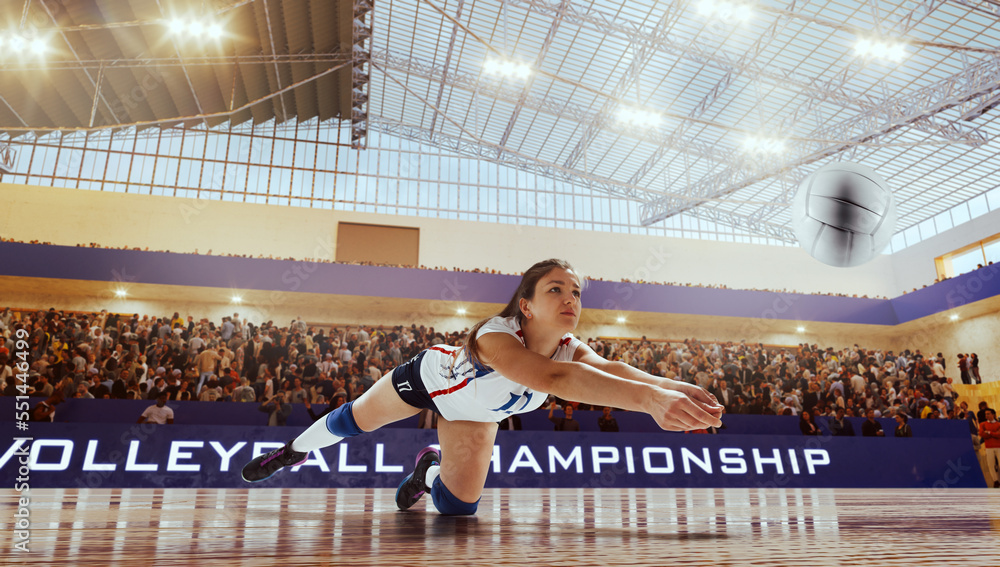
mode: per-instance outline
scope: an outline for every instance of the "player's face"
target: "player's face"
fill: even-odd
[[[554,268],[539,280],[536,286],[534,298],[529,302],[529,309],[533,319],[537,322],[550,326],[556,327],[567,332],[575,329],[578,323],[581,311],[581,289],[578,277],[573,272],[560,268]]]

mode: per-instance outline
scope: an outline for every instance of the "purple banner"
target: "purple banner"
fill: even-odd
[[[500,431],[497,436],[487,487],[729,487],[804,488],[809,487],[918,488],[982,487],[986,485],[967,433],[960,438],[859,438],[756,435],[638,434]],[[352,438],[310,454],[309,461],[252,486],[241,480],[240,469],[249,459],[277,447],[300,432],[301,428],[114,424],[95,425],[31,423],[31,438],[14,436],[0,447],[0,472],[5,486],[39,488],[114,488],[365,487],[379,488],[396,487],[411,469],[417,451],[437,441],[434,430],[386,429]]]

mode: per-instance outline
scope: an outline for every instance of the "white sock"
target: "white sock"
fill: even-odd
[[[428,468],[425,478],[425,485],[428,490],[432,488],[434,482],[440,474],[440,466],[436,465],[433,465]]]
[[[325,417],[316,421],[293,441],[291,447],[293,451],[300,452],[309,452],[316,449],[336,444],[344,438],[334,435],[329,431]]]

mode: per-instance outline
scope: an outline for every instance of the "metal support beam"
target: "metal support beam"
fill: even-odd
[[[386,69],[405,73],[443,84],[512,104],[516,104],[523,99],[524,108],[585,124],[592,124],[601,119],[599,115],[583,107],[550,96],[544,97],[536,95],[492,81],[480,81],[476,75],[453,72],[445,73],[443,67],[407,54],[378,50],[371,55],[373,61]],[[722,161],[730,158],[729,154],[715,145],[689,136],[680,135],[675,132],[667,134],[660,130],[641,132],[612,121],[605,126],[605,130],[624,137],[648,142],[669,150],[692,155],[712,161]]]
[[[270,15],[269,16],[268,0],[262,0],[267,31],[271,54],[277,54],[275,46]],[[288,119],[288,116],[283,95],[278,97],[281,106],[282,116],[278,122],[282,122]],[[283,89],[280,74],[280,69],[275,62],[274,67],[275,78],[279,90]],[[199,111],[201,110],[199,106]]]
[[[59,33],[66,47],[76,60],[80,62],[80,57],[68,39],[65,32],[60,29]],[[40,4],[54,25],[59,29],[59,23],[52,12],[47,5],[45,0],[38,0]],[[101,95],[101,101],[107,109],[115,122],[121,122],[121,118],[117,116],[111,106],[103,95]],[[84,74],[92,87],[96,88],[96,84],[89,71],[85,69]]]
[[[944,124],[937,115],[946,110],[1000,89],[1000,57],[995,57],[969,67],[961,73],[912,93],[893,99],[839,123],[815,130],[805,137],[808,141],[793,141],[788,160],[754,163],[745,160],[682,190],[683,199],[664,198],[643,205],[642,224],[649,225],[699,205],[698,199],[715,199],[788,171],[820,160],[862,143],[868,142],[909,125],[931,128]]]
[[[106,69],[151,68],[178,67],[183,66],[189,67],[229,65],[234,64],[243,65],[258,64],[263,65],[282,64],[289,65],[302,64],[311,66],[317,63],[330,63],[337,64],[352,60],[353,55],[349,53],[333,53],[259,55],[213,56],[183,58],[177,57],[102,59],[73,61],[65,60],[32,65],[19,64],[0,67],[0,73],[22,73],[26,71],[82,71]]]
[[[442,108],[443,97],[447,82],[447,76],[450,66],[459,27],[457,23],[453,25],[448,47],[442,72],[442,78],[435,104],[435,108]],[[456,21],[460,21],[464,5],[464,0],[459,0],[455,18]],[[432,117],[430,129],[433,132],[436,128],[436,124],[439,112],[435,111]]]
[[[562,11],[562,21],[624,39],[634,45],[667,54],[724,71],[728,76],[721,81],[714,95],[710,95],[699,104],[705,108],[714,101],[735,78],[740,76],[782,88],[809,99],[805,106],[810,106],[811,101],[822,101],[848,108],[866,110],[884,104],[886,100],[865,92],[855,92],[846,86],[850,73],[833,80],[827,80],[767,64],[758,63],[753,58],[704,45],[695,40],[679,40],[646,25],[626,20],[616,19],[614,15],[577,4],[571,4]],[[926,0],[893,24],[893,29],[901,35],[913,28],[937,8],[944,0]],[[505,0],[510,3],[552,17],[558,17],[561,4],[553,0]],[[969,142],[965,137],[952,141]],[[970,2],[985,2],[988,0],[964,0]],[[767,46],[767,41],[761,41],[760,45]]]
[[[599,131],[611,121],[611,115],[620,102],[609,98],[604,103],[597,114],[598,120],[589,124],[581,138],[564,163],[564,167],[574,167],[594,140]],[[640,75],[656,51],[654,45],[645,45],[633,44],[638,51],[633,58],[629,67],[620,79],[613,92],[620,97],[635,85]],[[687,4],[686,0],[678,0],[668,6],[652,32],[651,41],[655,42],[667,37],[668,32],[684,12]],[[560,4],[558,17],[563,18],[567,12],[566,6]]]
[[[1000,18],[1000,3],[995,0],[948,0],[954,3],[967,7],[981,13],[987,14],[996,18]]]
[[[95,89],[89,123],[89,127],[93,128],[100,97],[100,91],[104,70],[102,66],[99,70],[96,82]]]
[[[16,151],[9,142],[0,142],[0,174],[13,172],[16,158]]]
[[[373,0],[355,0],[353,9],[352,78],[351,141],[352,147],[356,149],[364,149],[366,145],[369,123],[369,93],[371,73],[371,63],[372,55],[371,51],[373,32],[370,15],[373,8]]]
[[[601,194],[640,202],[661,194],[650,191],[646,188],[634,186],[567,168],[491,144],[484,144],[444,133],[409,125],[393,120],[373,115],[368,122],[372,130],[388,135],[412,141],[462,156],[470,157],[513,168],[556,181],[567,183]],[[794,234],[785,227],[746,216],[713,209],[709,213],[697,208],[695,216],[705,218],[708,214],[714,222],[734,226],[763,237],[772,238],[794,243]]]
[[[569,4],[570,0],[562,0],[560,4],[558,12],[549,29],[533,65],[533,69],[540,69],[555,36],[560,26],[565,9]],[[530,92],[537,74],[532,73],[527,80],[517,103],[500,141],[500,146],[505,146],[522,109],[524,105],[525,100]]]

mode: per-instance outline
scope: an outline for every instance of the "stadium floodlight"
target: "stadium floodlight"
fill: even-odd
[[[743,24],[749,21],[753,18],[754,12],[752,5],[748,3],[728,0],[702,0],[697,7],[699,15],[709,18],[721,20],[728,23]]]
[[[893,39],[865,38],[860,36],[853,47],[856,54],[866,59],[881,59],[893,62],[900,62],[907,56],[907,45],[905,42]]]
[[[217,40],[221,39],[224,34],[224,29],[222,25],[213,21],[209,18],[189,17],[189,18],[175,17],[166,21],[166,25],[170,34],[174,36],[192,39],[203,43],[206,39]]]
[[[663,114],[649,109],[635,106],[623,105],[616,112],[616,119],[621,123],[627,126],[641,128],[655,128],[660,126],[663,122]]]
[[[34,38],[30,43],[30,48],[33,53],[37,55],[44,55],[47,50],[47,43],[43,39],[39,38]]]
[[[18,34],[14,33],[9,36],[9,39],[5,42],[8,46],[8,51],[18,54],[24,51],[27,46],[25,38]]]
[[[169,28],[171,32],[176,35],[181,35],[186,31],[187,27],[185,23],[182,19],[178,18],[174,18],[169,21]]]
[[[504,58],[488,57],[485,61],[483,67],[485,74],[502,78],[509,78],[521,80],[527,79],[533,72],[531,66],[525,63],[511,59]]]
[[[745,152],[755,154],[782,154],[786,149],[786,144],[785,140],[778,138],[763,136],[756,136],[752,135],[747,137],[743,140],[742,147]]]

